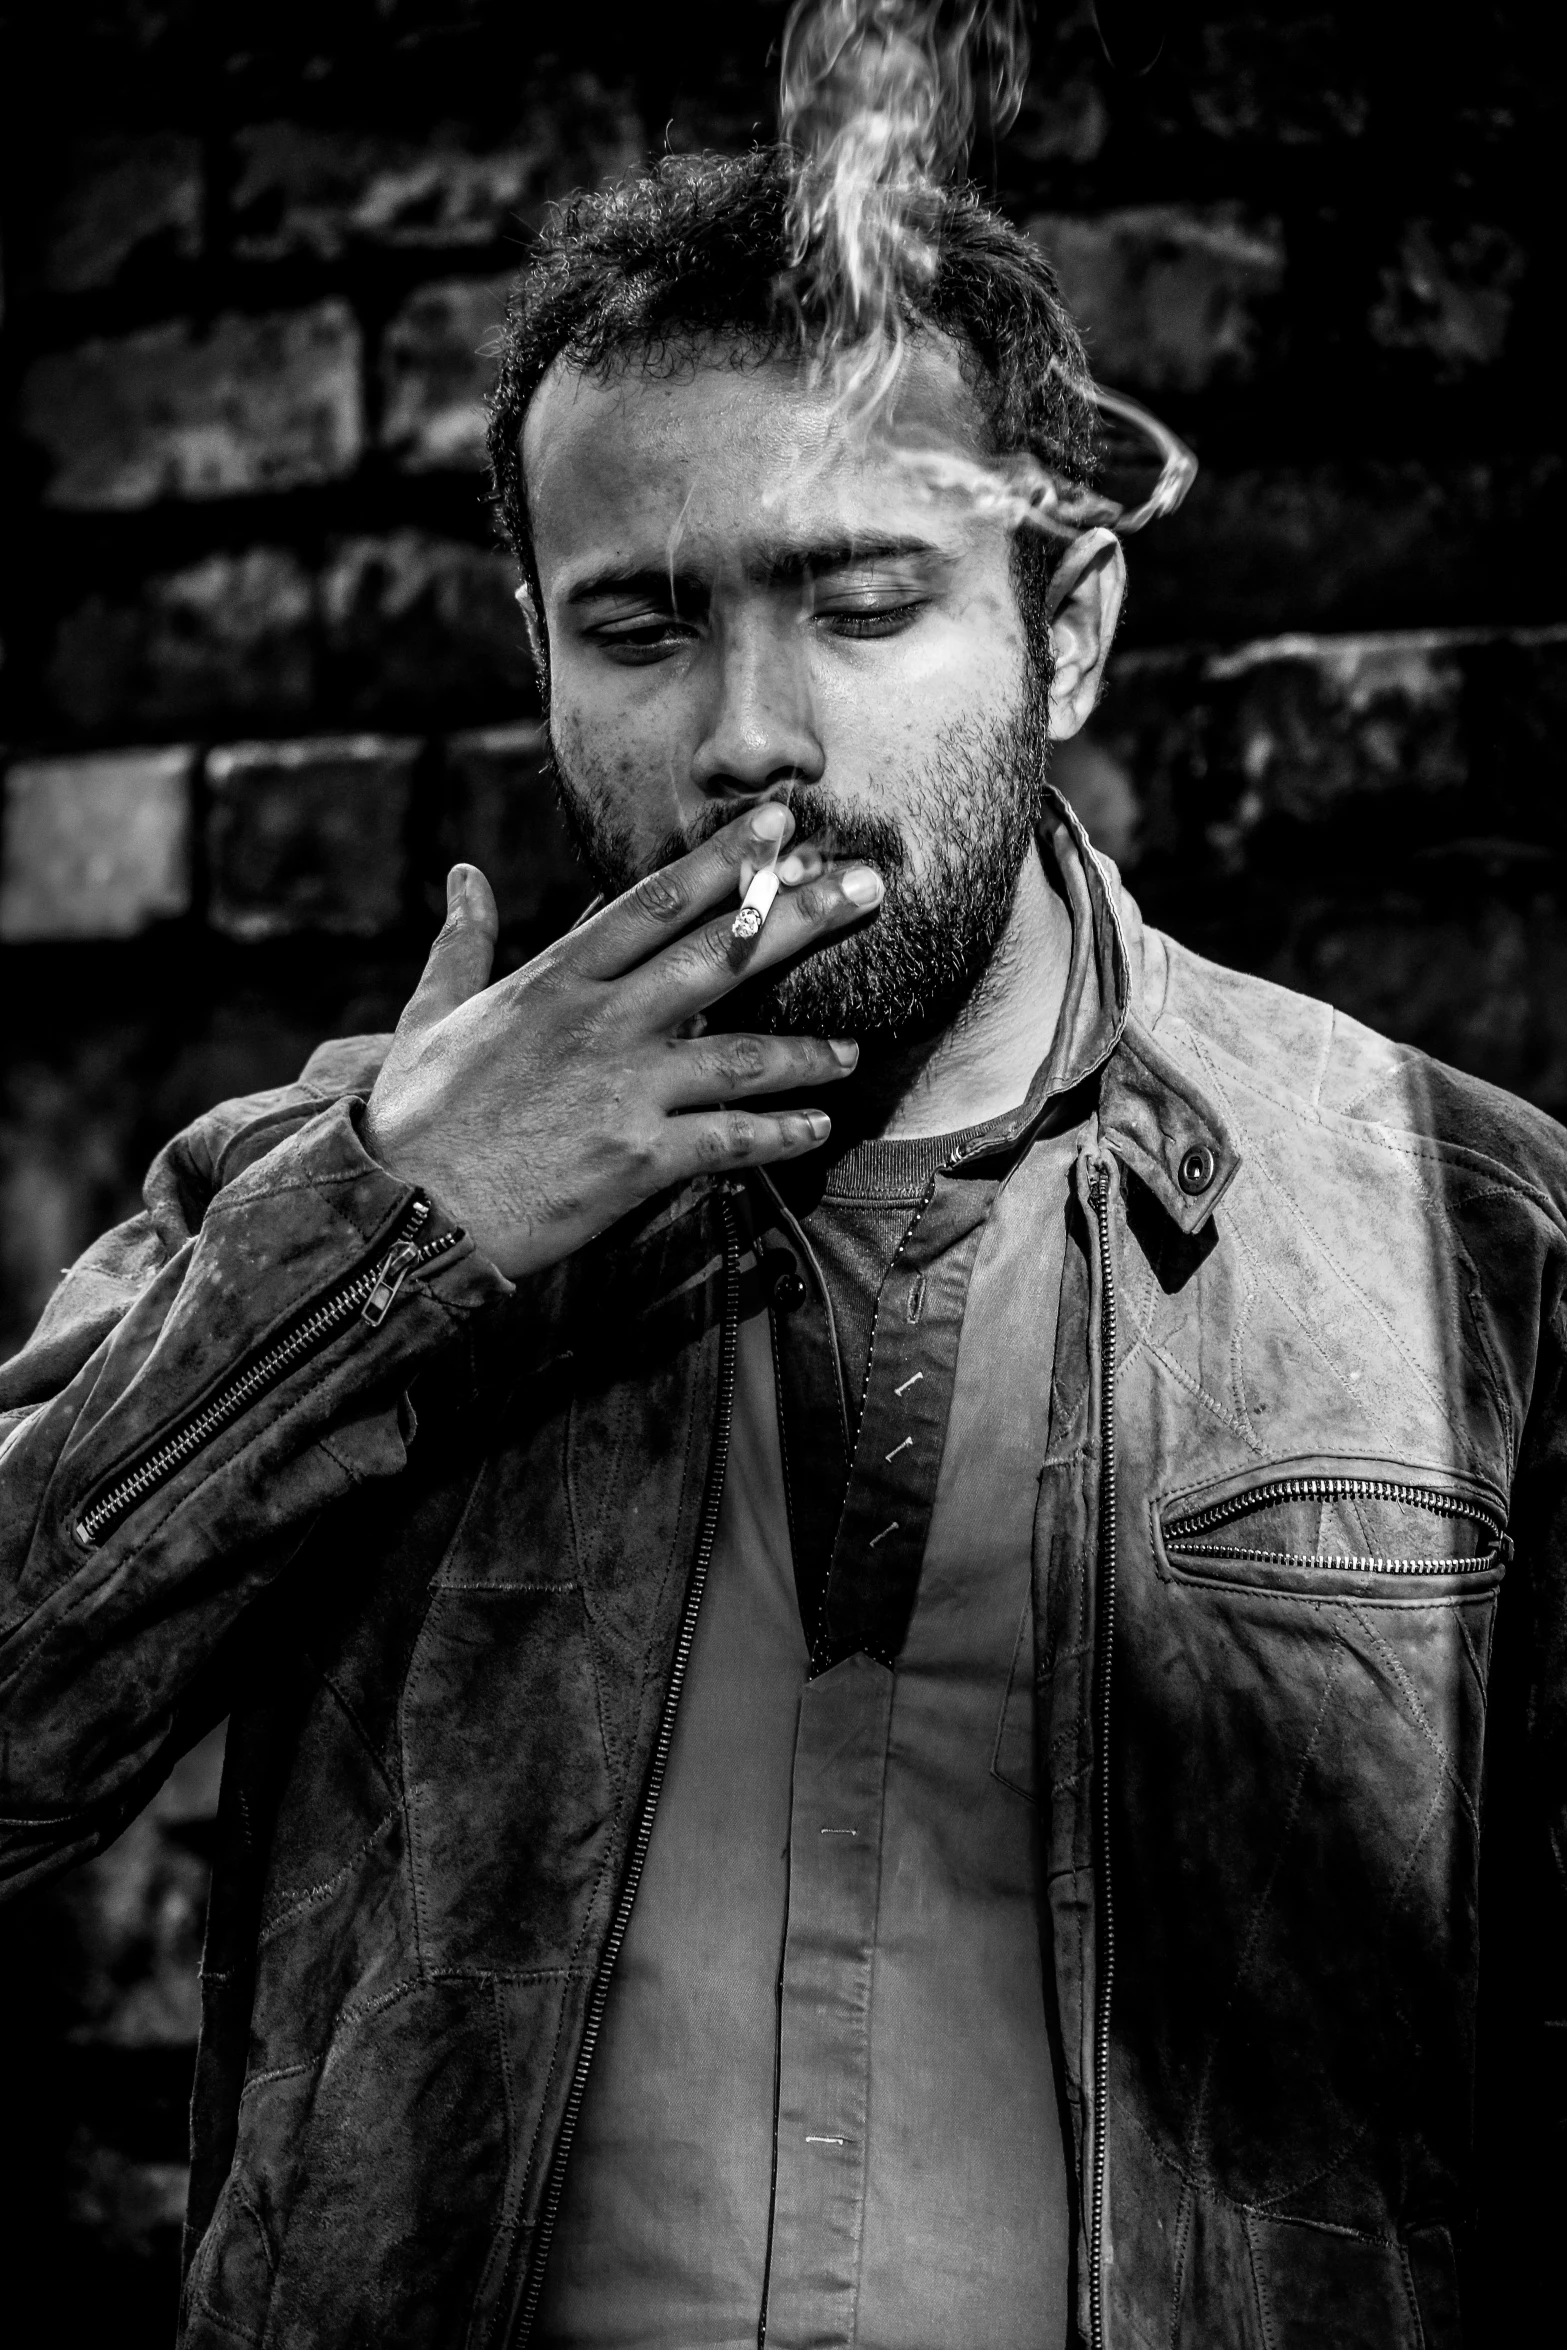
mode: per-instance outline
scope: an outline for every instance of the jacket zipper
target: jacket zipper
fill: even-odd
[[[414,1239],[432,1213],[429,1200],[421,1194],[415,1197],[391,1247],[376,1262],[339,1287],[225,1385],[217,1394],[117,1479],[73,1522],[73,1539],[82,1550],[93,1550],[124,1516],[168,1481],[242,1412],[342,1330],[356,1315],[372,1329],[380,1328],[407,1278],[458,1244],[464,1236],[460,1227],[421,1244]]]
[[[1110,1841],[1109,1758],[1111,1668],[1116,1606],[1118,1477],[1115,1399],[1118,1327],[1110,1231],[1110,1174],[1103,1164],[1095,1171],[1090,1190],[1096,1218],[1101,1281],[1101,1346],[1100,1612],[1102,1619],[1098,1681],[1098,1850],[1101,1896],[1101,1947],[1094,2055],[1094,2142],[1090,2197],[1090,2304],[1091,2350],[1105,2350],[1104,2265],[1107,2185],[1106,2155],[1111,2007],[1115,1957]]]
[[[613,1971],[621,1951],[650,1844],[654,1818],[666,1773],[677,1713],[714,1546],[731,1439],[739,1316],[739,1235],[728,1190],[719,1193],[724,1227],[724,1297],[718,1395],[714,1440],[695,1563],[680,1625],[672,1674],[662,1710],[649,1777],[632,1846],[630,1862],[589,2003],[583,2037],[570,2086],[516,2332],[511,2339],[511,2350],[525,2350],[535,2322],[564,2187],[566,2169],[581,2111],[590,2066],[602,2028]]]
[[[1357,1476],[1311,1475],[1279,1479],[1250,1488],[1168,1523],[1163,1531],[1167,1549],[1190,1555],[1285,1565],[1311,1565],[1355,1571],[1401,1574],[1441,1572],[1472,1575],[1494,1567],[1505,1542],[1505,1522],[1500,1513],[1481,1499],[1416,1482]],[[1347,1499],[1389,1501],[1478,1525],[1490,1536],[1490,1548],[1474,1556],[1400,1557],[1343,1553],[1305,1553],[1240,1543],[1216,1543],[1199,1539],[1279,1501]]]

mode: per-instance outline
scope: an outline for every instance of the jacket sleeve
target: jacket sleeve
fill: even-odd
[[[298,1086],[211,1114],[160,1155],[146,1181],[143,1211],[91,1247],[54,1294],[30,1343],[0,1371],[0,1887],[9,1890],[104,1846],[146,1800],[186,1746],[226,1709],[221,1674],[243,1616],[288,1563],[319,1513],[367,1479],[395,1475],[406,1462],[407,1382],[512,1288],[441,1212],[369,1157],[357,1131],[377,1039],[316,1055]],[[375,1274],[412,1231],[419,1259],[401,1251],[366,1320]]]

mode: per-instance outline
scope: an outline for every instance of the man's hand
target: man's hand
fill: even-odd
[[[781,894],[756,941],[740,946],[731,936],[738,883],[792,831],[792,817],[779,803],[767,801],[671,865],[649,876],[511,977],[488,986],[498,922],[492,890],[474,866],[456,866],[448,880],[448,914],[369,1101],[365,1141],[389,1172],[429,1188],[509,1278],[558,1262],[655,1192],[689,1177],[799,1156],[825,1141],[831,1121],[817,1108],[779,1112],[723,1107],[748,1097],[790,1094],[846,1076],[859,1056],[854,1043],[749,1034],[692,1035],[702,1013],[747,977],[828,943],[879,904],[883,883],[868,866],[827,874],[812,851],[802,854],[809,880]]]

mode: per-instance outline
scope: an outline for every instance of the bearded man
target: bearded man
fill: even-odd
[[[1039,254],[968,193],[942,196],[936,274],[912,294],[892,420],[848,436],[799,307],[783,302],[790,162],[768,152],[664,164],[564,213],[525,274],[509,325],[492,444],[565,805],[605,898],[565,939],[493,985],[494,898],[469,866],[397,1034],[324,1046],[294,1087],[214,1111],[158,1158],[141,1215],[87,1253],[4,1378],[3,1856],[15,1884],[103,1846],[209,1723],[231,1715],[204,1985],[182,2342],[618,2350],[1060,2350],[1064,2343],[1438,2348],[1473,2339],[1525,2234],[1502,2081],[1537,2083],[1547,1908],[1526,1911],[1563,1799],[1562,1357],[1567,1147],[1549,1120],[1301,998],[1207,965],[1150,929],[1048,782],[1048,751],[1093,709],[1123,593],[1120,544],[1100,529],[1060,546],[934,486],[912,449],[1089,474],[1094,411],[1080,344]],[[782,892],[757,938],[736,937],[736,891],[775,862]],[[1505,1988],[1481,2000],[1480,1921]]]

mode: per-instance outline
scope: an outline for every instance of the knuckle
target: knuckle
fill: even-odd
[[[651,1185],[657,1181],[661,1164],[660,1154],[652,1138],[644,1133],[631,1135],[627,1139],[623,1155],[627,1174],[637,1185]]]
[[[819,879],[803,886],[798,892],[796,901],[804,917],[811,922],[821,922],[838,910],[840,898],[835,886],[825,879]]]
[[[760,1039],[749,1037],[734,1037],[714,1056],[715,1064],[714,1075],[720,1085],[738,1086],[761,1081],[766,1074],[768,1063],[766,1050]]]
[[[634,885],[631,895],[637,909],[653,921],[666,925],[673,924],[686,913],[689,903],[689,892],[674,868],[663,868],[644,877]]]
[[[698,1146],[698,1155],[703,1166],[709,1168],[725,1167],[747,1157],[754,1146],[754,1122],[743,1114],[732,1113],[715,1120],[701,1130]]]

